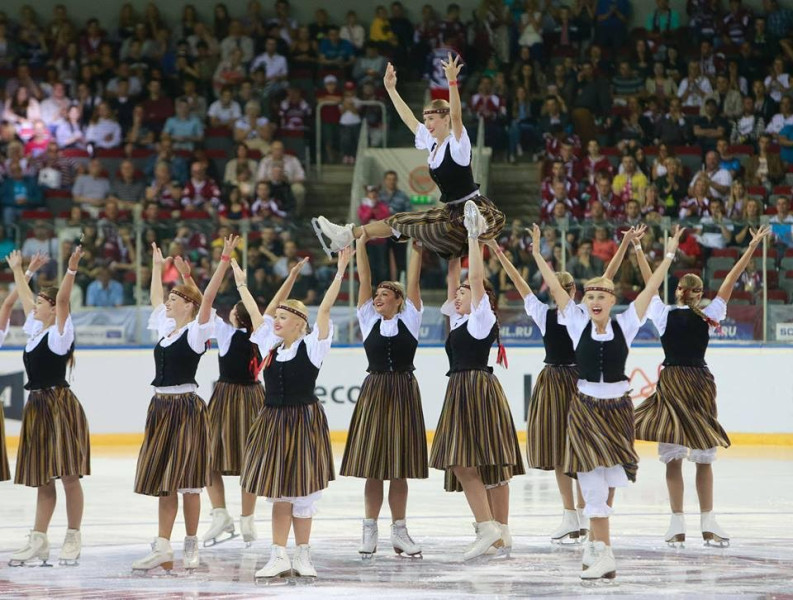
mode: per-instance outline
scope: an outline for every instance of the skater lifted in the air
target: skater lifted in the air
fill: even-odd
[[[471,142],[463,124],[457,77],[462,67],[459,57],[449,53],[448,60],[442,63],[449,86],[449,101],[435,100],[423,110],[423,124],[418,121],[396,90],[397,77],[394,67],[389,63],[384,79],[384,85],[402,121],[415,135],[415,147],[429,151],[428,160],[430,175],[441,191],[441,206],[424,211],[397,213],[382,221],[374,221],[364,226],[336,225],[321,216],[313,221],[316,232],[327,252],[336,252],[360,238],[365,228],[368,239],[395,237],[400,240],[410,238],[420,241],[424,247],[447,259],[462,257],[468,254],[467,234],[463,220],[464,204],[469,200],[473,201],[485,220],[486,226],[481,233],[481,241],[495,238],[504,226],[505,217],[489,199],[481,195],[471,168]],[[323,235],[331,241],[326,245]]]
[[[683,511],[684,488],[682,465],[684,457],[696,464],[696,487],[699,500],[701,531],[706,545],[729,545],[729,536],[718,524],[713,513],[713,477],[712,464],[716,457],[717,446],[729,447],[731,441],[717,419],[715,380],[705,361],[711,329],[717,329],[727,313],[727,305],[735,284],[764,238],[770,234],[768,226],[750,231],[752,238],[744,253],[727,275],[716,296],[706,308],[700,308],[703,292],[703,282],[697,275],[687,274],[682,277],[675,292],[676,306],[667,306],[658,295],[654,296],[648,309],[648,316],[658,331],[664,352],[664,361],[655,392],[635,409],[636,438],[642,440],[657,441],[660,460],[666,464],[666,478],[672,514],[665,541],[673,546],[685,542],[686,529]],[[651,269],[639,245],[635,245],[644,281],[649,279]]]

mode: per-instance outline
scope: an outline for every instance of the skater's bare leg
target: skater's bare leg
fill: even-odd
[[[292,525],[292,504],[287,502],[274,502],[272,510],[272,530],[273,544],[279,546],[285,547],[287,544],[289,532]]]
[[[573,494],[573,483],[571,478],[565,474],[562,468],[558,467],[555,470],[557,484],[563,503],[563,508],[566,510],[574,510],[575,506]]]
[[[684,505],[684,481],[682,471],[682,459],[675,459],[666,464],[666,480],[669,496],[670,506],[672,513],[682,513]],[[697,471],[698,475],[697,480],[697,487],[699,490],[699,471]]]
[[[713,473],[711,464],[702,464],[698,463],[696,466],[696,486],[700,507],[700,512],[710,512],[713,508]]]
[[[582,492],[580,484],[579,485],[577,481],[576,483],[577,503],[577,508],[582,509],[585,507],[585,503]],[[572,479],[571,477],[571,481],[572,483]]]
[[[384,494],[384,481],[375,479],[367,479],[365,485],[364,497],[365,503],[365,518],[370,519],[378,519],[382,506]]]
[[[54,480],[50,480],[48,483],[37,488],[37,497],[36,514],[34,528],[35,531],[46,534],[55,509],[57,497]]]
[[[393,234],[392,228],[383,221],[375,221],[366,225],[353,227],[353,235],[355,239],[361,238],[362,230],[365,229],[369,239],[387,238],[392,236]]]
[[[206,488],[210,499],[211,503],[213,509],[226,507],[225,500],[225,494],[224,483],[221,474],[214,470],[211,474],[210,485]]]
[[[257,497],[256,495],[243,490],[241,496],[241,516],[249,516],[254,513]]]
[[[477,467],[452,467],[454,474],[460,482],[463,488],[467,500],[477,523],[492,521],[493,517],[489,504],[487,491],[483,483]]]
[[[200,511],[201,499],[200,494],[191,494],[183,494],[183,513],[185,522],[186,534],[188,536],[196,536],[197,532],[200,515]]]
[[[609,518],[593,518],[590,519],[590,535],[592,541],[602,541],[608,546],[610,546],[610,537]]]
[[[389,491],[388,500],[392,518],[392,522],[405,519],[408,494],[408,483],[406,479],[396,479],[389,482]]]
[[[69,529],[79,530],[80,528],[83,515],[84,503],[84,496],[79,476],[67,476],[62,478],[62,482],[64,489],[66,500],[67,522]]]
[[[310,535],[312,526],[312,518],[304,518],[292,517],[292,526],[294,531],[295,541],[295,545],[304,545],[309,544]]]
[[[167,496],[163,496],[159,497],[159,531],[158,536],[170,540],[174,523],[178,512],[178,494],[172,493]]]
[[[504,524],[508,524],[509,512],[509,483],[491,489],[487,489],[488,502],[494,519],[499,523]]]

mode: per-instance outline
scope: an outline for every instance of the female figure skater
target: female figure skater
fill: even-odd
[[[251,340],[266,354],[263,373],[266,392],[265,405],[252,425],[243,466],[241,485],[246,492],[265,497],[273,503],[272,516],[273,545],[268,563],[255,574],[256,579],[265,581],[293,574],[299,577],[317,577],[311,558],[309,542],[313,515],[322,492],[335,477],[327,422],[324,411],[314,392],[317,376],[332,343],[333,331],[330,311],[337,298],[345,271],[353,254],[352,248],[346,248],[338,254],[338,271],[319,307],[315,326],[308,331],[308,313],[302,302],[287,298],[299,273],[307,259],[300,261],[292,270],[263,315],[259,315],[255,300],[247,289],[245,272],[233,261],[234,276],[242,299],[252,319],[254,330]],[[290,528],[294,530],[296,552],[291,562],[285,550]]]
[[[149,555],[132,563],[133,571],[143,572],[159,567],[169,572],[174,565],[170,538],[178,510],[178,493],[182,493],[186,535],[183,550],[183,567],[191,571],[199,566],[198,540],[196,536],[200,513],[200,490],[209,483],[209,428],[205,403],[197,393],[196,372],[201,358],[213,333],[215,316],[212,306],[237,240],[233,235],[225,239],[220,263],[202,296],[195,286],[179,285],[170,290],[167,301],[163,302],[162,270],[172,257],[163,258],[161,250],[152,242],[153,258],[150,294],[153,310],[149,320],[149,329],[156,330],[160,339],[154,349],[156,374],[152,383],[154,394],[148,409],[143,442],[138,458],[134,492],[159,498],[159,530]]]
[[[10,316],[16,302],[19,297],[18,291],[15,287],[8,295],[0,308],[0,348],[2,348],[10,326]],[[10,472],[5,439],[4,418],[2,407],[0,409],[0,481],[6,481],[10,479]],[[38,253],[32,257],[28,268],[24,274],[28,281],[37,270],[49,260],[46,256]]]
[[[685,457],[696,464],[696,486],[700,507],[701,533],[707,545],[729,546],[729,535],[717,524],[713,511],[713,466],[718,446],[729,447],[729,438],[717,419],[715,379],[704,362],[711,328],[717,328],[726,315],[727,305],[735,284],[749,262],[755,250],[770,233],[768,226],[751,231],[752,239],[744,253],[730,271],[712,302],[703,309],[699,308],[703,290],[703,281],[695,274],[687,274],[680,279],[675,294],[676,306],[668,306],[656,295],[649,306],[648,315],[658,331],[664,351],[664,361],[655,392],[635,409],[636,439],[659,442],[658,451],[660,460],[666,464],[666,477],[672,515],[665,541],[673,546],[685,542],[686,529],[683,511],[684,485],[681,465]],[[643,276],[650,271],[640,246],[637,251]]]
[[[467,235],[463,220],[463,207],[468,200],[472,200],[486,220],[486,226],[480,232],[483,240],[495,238],[504,226],[505,217],[489,199],[479,194],[479,186],[474,181],[471,166],[471,142],[463,125],[461,105],[457,77],[462,67],[458,57],[450,54],[443,66],[449,85],[449,102],[435,99],[423,112],[424,123],[420,124],[396,90],[396,71],[389,62],[384,79],[384,85],[402,121],[415,135],[415,148],[428,150],[429,173],[441,192],[441,206],[429,210],[395,214],[383,221],[373,221],[364,226],[337,225],[320,216],[312,222],[326,252],[336,251],[349,245],[361,236],[364,228],[369,239],[384,238],[393,236],[399,239],[412,238],[421,242],[425,247],[445,259],[461,257],[468,253]],[[330,246],[325,245],[323,234],[330,240]]]
[[[433,468],[445,470],[445,490],[464,492],[475,519],[476,540],[464,553],[464,560],[470,560],[487,552],[491,545],[507,553],[511,550],[511,537],[508,526],[509,502],[509,479],[525,472],[509,405],[499,382],[488,363],[491,346],[498,341],[498,364],[506,364],[506,356],[500,341],[495,294],[486,282],[481,248],[478,239],[488,226],[473,201],[467,201],[464,208],[469,248],[469,269],[467,283],[460,284],[460,260],[455,258],[449,262],[448,298],[441,311],[450,317],[450,332],[446,342],[446,351],[449,358],[449,381],[431,452],[430,464]]]
[[[665,277],[676,251],[682,229],[678,228],[668,243],[665,258],[649,280],[646,287],[624,312],[611,319],[610,312],[616,301],[613,282],[600,276],[585,283],[583,304],[576,306],[540,254],[540,228],[535,224],[532,231],[534,257],[558,307],[559,319],[573,342],[579,372],[578,393],[570,403],[564,464],[565,473],[577,476],[585,502],[585,513],[590,519],[590,542],[584,546],[582,579],[615,578],[616,566],[610,542],[609,519],[612,509],[614,488],[627,486],[629,480],[635,481],[639,460],[634,447],[633,405],[629,393],[629,383],[624,371],[630,345],[643,322],[652,297]]]
[[[529,405],[527,447],[527,463],[530,468],[555,471],[558,488],[563,502],[563,524],[550,536],[553,543],[562,543],[567,540],[578,541],[588,535],[589,521],[584,512],[584,501],[578,486],[578,507],[577,511],[573,491],[573,480],[563,470],[565,445],[567,432],[567,417],[570,403],[577,394],[578,371],[572,342],[564,326],[558,323],[558,308],[551,308],[537,299],[526,282],[495,241],[489,241],[488,245],[494,251],[505,271],[524,300],[524,308],[541,332],[546,354],[544,367],[537,378]],[[617,271],[631,242],[641,237],[645,229],[643,225],[638,230],[633,228],[626,231],[618,251],[609,263],[603,277],[610,280]],[[575,299],[576,287],[573,276],[566,272],[555,272],[555,277],[571,299]]]
[[[19,252],[13,251],[7,260],[14,273],[15,284],[27,317],[23,330],[30,336],[22,356],[29,382],[24,386],[30,393],[23,412],[14,483],[38,488],[35,525],[25,546],[11,555],[9,566],[19,566],[38,561],[45,565],[49,557],[48,527],[56,505],[55,479],[61,478],[66,498],[68,528],[59,558],[60,565],[77,565],[81,551],[81,525],[84,502],[80,478],[90,474],[90,448],[88,424],[82,407],[67,383],[67,368],[74,365],[74,329],[70,315],[69,299],[83,249],[78,245],[69,258],[68,267],[60,288],[44,288],[34,297],[21,266],[22,260]]]
[[[391,541],[395,553],[421,557],[421,547],[413,541],[408,533],[405,521],[408,490],[407,478],[428,478],[427,445],[419,387],[413,371],[423,308],[419,288],[422,249],[415,241],[407,275],[407,294],[400,282],[386,281],[378,284],[373,298],[370,270],[366,247],[367,237],[365,232],[357,241],[357,270],[360,284],[357,316],[369,365],[352,418],[341,468],[340,475],[365,478],[365,514],[360,552],[364,558],[371,557],[377,548],[378,536],[377,520],[383,503],[384,480],[389,480],[389,503],[392,518]]]

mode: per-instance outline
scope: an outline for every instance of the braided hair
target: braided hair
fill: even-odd
[[[496,320],[496,338],[498,350],[497,355],[497,363],[503,367],[508,369],[508,363],[505,346],[502,343],[500,335],[500,323],[498,313],[498,298],[492,283],[487,279],[483,279],[484,286],[491,308]]]
[[[703,283],[700,277],[692,273],[688,273],[681,277],[678,284],[680,291],[680,300],[687,306],[699,317],[718,332],[721,328],[720,323],[706,315],[699,306],[697,301],[693,297],[695,293],[701,292],[703,288]]]

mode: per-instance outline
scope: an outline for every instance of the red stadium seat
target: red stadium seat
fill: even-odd
[[[46,189],[44,192],[44,198],[72,198],[72,191],[65,189]]]
[[[785,290],[779,289],[769,289],[767,292],[767,297],[769,301],[779,301],[784,304],[788,304],[788,294]],[[758,295],[758,300],[762,300],[762,295]]]
[[[43,210],[26,210],[22,211],[20,215],[21,219],[27,219],[31,220],[42,219],[53,219],[54,215],[49,211],[41,209]]]
[[[97,149],[96,153],[96,157],[101,159],[104,158],[125,158],[125,154],[123,149],[119,148],[114,148],[110,149]]]
[[[181,212],[181,219],[204,220],[211,219],[211,215],[205,211],[191,210],[186,210]]]
[[[712,250],[711,257],[727,257],[737,259],[739,255],[738,249],[734,247],[730,247],[721,249],[717,248]]]
[[[763,186],[747,186],[747,193],[751,195],[756,195],[765,198],[767,194],[767,189]]]
[[[87,159],[91,157],[86,150],[82,149],[71,148],[67,148],[62,150],[62,156],[70,158],[83,158]]]
[[[754,300],[754,297],[752,293],[746,291],[736,290],[732,292],[731,301],[739,301],[735,303],[743,303],[752,304]]]
[[[777,259],[777,252],[775,248],[769,247],[766,254],[769,259]],[[762,248],[757,248],[754,252],[752,256],[755,257],[762,257]]]

